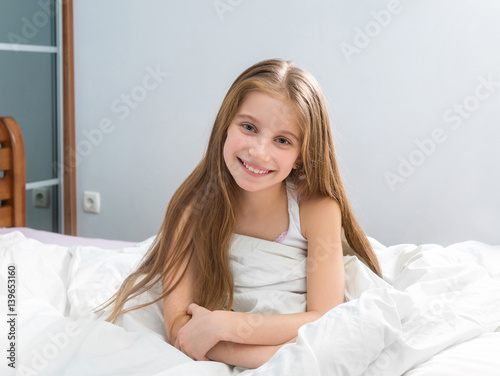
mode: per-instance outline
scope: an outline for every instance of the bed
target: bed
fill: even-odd
[[[0,120],[0,227],[25,226],[26,222],[25,175],[24,143],[21,131],[16,121],[11,117],[1,117]]]
[[[154,237],[136,243],[69,236],[26,228],[25,222],[24,181],[19,172],[24,170],[24,154],[21,134],[14,119],[0,118],[1,207],[0,252],[0,331],[3,342],[1,375],[347,375],[499,375],[500,364],[500,247],[473,241],[459,243],[446,247],[434,244],[402,244],[386,246],[369,237],[379,260],[384,279],[377,278],[353,255],[345,254],[347,302],[331,310],[320,319],[301,328],[296,344],[287,344],[267,363],[255,370],[229,366],[216,362],[195,362],[168,344],[164,328],[161,302],[126,314],[114,325],[96,317],[93,309],[108,298],[137,264],[148,249]],[[160,285],[133,303],[149,302],[162,290]]]

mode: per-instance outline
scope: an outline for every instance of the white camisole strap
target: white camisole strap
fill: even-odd
[[[277,242],[286,245],[302,249],[307,251],[307,240],[302,236],[301,229],[299,213],[299,208],[298,201],[299,199],[293,189],[287,184],[288,207],[289,221],[289,226],[288,230],[281,234],[276,241]]]

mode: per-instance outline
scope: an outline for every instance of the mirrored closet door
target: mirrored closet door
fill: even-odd
[[[54,0],[18,0],[14,1],[2,1],[0,7],[0,116],[12,116],[20,126],[24,138],[26,155],[26,184],[27,226],[36,229],[58,232],[62,232],[62,172],[58,167],[62,158],[62,108],[61,89],[62,85],[61,58],[61,2]]]

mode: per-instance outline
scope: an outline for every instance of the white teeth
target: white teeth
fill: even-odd
[[[263,170],[261,170],[251,167],[253,166],[250,166],[243,161],[242,162],[246,168],[252,172],[256,173],[257,174],[266,174],[270,171]]]

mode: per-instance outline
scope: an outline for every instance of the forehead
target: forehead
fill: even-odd
[[[239,119],[247,117],[260,125],[270,126],[273,130],[286,130],[295,134],[299,139],[300,131],[295,110],[285,98],[258,91],[256,91],[247,95],[237,111],[235,118]]]

